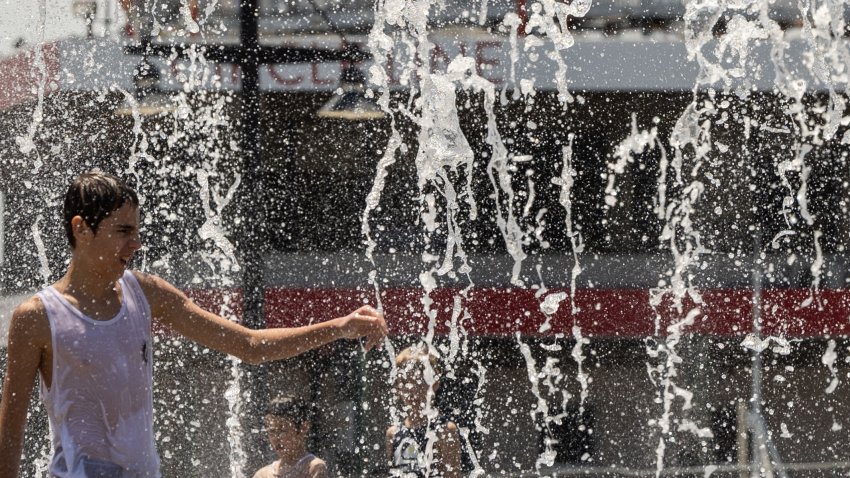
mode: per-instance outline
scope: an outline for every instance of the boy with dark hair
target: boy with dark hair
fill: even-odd
[[[0,478],[13,478],[18,474],[29,399],[35,377],[39,375],[41,396],[46,408],[53,437],[53,456],[48,470],[52,477],[159,477],[161,472],[153,435],[151,325],[153,320],[209,348],[225,352],[253,364],[292,357],[337,339],[365,337],[367,350],[380,343],[386,333],[386,324],[381,314],[367,305],[344,317],[304,327],[252,330],[199,308],[177,288],[156,276],[128,270],[131,259],[141,247],[139,236],[139,203],[136,193],[116,176],[93,171],[75,178],[64,199],[64,224],[72,254],[66,273],[57,282],[21,304],[13,314],[8,335],[8,362],[0,405]]]
[[[324,461],[306,450],[306,442],[311,426],[310,406],[292,397],[281,397],[273,400],[268,404],[264,421],[270,443],[279,459],[254,473],[253,478],[327,478],[327,468]]]

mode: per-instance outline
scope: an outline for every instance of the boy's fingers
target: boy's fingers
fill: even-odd
[[[388,331],[388,327],[385,321],[382,316],[380,316],[375,319],[375,324],[377,325],[379,338],[381,338],[387,335]]]
[[[361,314],[366,315],[373,317],[377,317],[381,315],[377,310],[372,307],[368,305],[364,305],[357,310],[357,312]]]
[[[367,351],[379,345],[388,334],[388,328],[382,313],[370,306],[366,305],[359,308],[352,314],[352,318],[355,320],[355,324],[359,321],[360,325],[354,325],[355,329],[359,329],[359,335],[366,339],[364,347]],[[365,323],[362,323],[363,319],[365,319]]]
[[[380,318],[371,319],[372,330],[371,330],[365,334],[367,339],[365,347],[367,351],[377,346],[383,340],[386,335],[386,323]]]
[[[371,335],[368,339],[365,349],[368,351],[371,350],[377,346],[382,343],[383,335]]]

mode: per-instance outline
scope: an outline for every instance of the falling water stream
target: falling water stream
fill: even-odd
[[[777,164],[777,172],[788,191],[781,210],[788,227],[775,238],[795,234],[794,225],[800,217],[810,226],[815,223],[808,209],[807,181],[812,169],[805,159],[813,144],[831,140],[842,122],[845,100],[836,91],[836,76],[842,74],[839,83],[846,84],[845,66],[848,50],[840,41],[846,19],[838,1],[821,4],[797,3],[809,52],[804,56],[807,69],[828,91],[828,105],[814,110],[803,105],[807,79],[796,78],[785,63],[786,35],[769,13],[769,2],[686,1],[684,37],[689,57],[699,65],[692,98],[670,133],[672,159],[658,137],[658,129],[640,130],[633,112],[630,135],[614,150],[615,163],[610,163],[605,198],[606,207],[617,207],[617,176],[623,174],[634,156],[653,149],[661,152],[655,213],[665,222],[660,245],[673,257],[668,274],[651,293],[650,302],[659,317],[669,298],[679,318],[665,327],[656,319],[655,334],[664,340],[647,345],[649,375],[659,389],[660,417],[653,421],[660,430],[656,455],[656,476],[664,470],[665,452],[678,410],[690,410],[694,392],[677,385],[679,354],[676,348],[701,314],[702,297],[694,282],[704,255],[712,253],[694,219],[706,187],[698,171],[716,164],[713,154],[729,148],[712,138],[711,116],[729,103],[720,95],[734,95],[745,101],[767,72],[751,61],[753,48],[770,45],[774,70],[773,87],[788,99],[786,113],[798,134],[794,158]],[[375,26],[370,37],[370,47],[378,60],[370,72],[381,93],[384,110],[413,116],[419,128],[417,166],[421,202],[428,206],[421,214],[428,234],[434,233],[434,196],[424,186],[432,186],[444,201],[446,246],[442,263],[423,275],[424,305],[434,327],[429,295],[437,286],[433,275],[453,277],[453,259],[460,260],[459,272],[468,274],[471,266],[462,248],[463,236],[458,199],[462,196],[469,205],[468,220],[475,220],[476,206],[470,186],[474,159],[457,120],[455,90],[484,91],[484,110],[488,127],[487,142],[491,147],[488,170],[496,199],[496,217],[507,251],[515,261],[511,276],[513,286],[524,287],[520,271],[526,255],[522,245],[527,233],[517,224],[512,161],[529,161],[520,151],[509,151],[501,140],[493,109],[494,85],[473,73],[471,59],[458,55],[443,72],[434,72],[410,59],[399,75],[408,78],[413,107],[389,108],[388,66],[379,59],[394,55],[428,57],[431,47],[428,36],[428,14],[441,6],[415,2],[404,4],[386,0],[378,2]],[[575,43],[567,28],[569,16],[582,17],[590,8],[589,2],[529,2],[530,19],[525,26],[524,50],[543,45],[540,37],[546,37],[547,57],[557,65],[556,82],[559,99],[566,109],[575,100],[568,87],[567,63],[563,54]],[[584,250],[581,235],[572,228],[570,191],[576,174],[571,168],[573,135],[565,148],[563,173],[552,181],[562,189],[560,203],[566,210],[566,236],[570,239],[574,262],[570,285],[571,313],[575,316],[576,277],[582,272],[578,255]],[[562,376],[553,357],[539,370],[528,345],[517,332],[516,337],[526,362],[530,388],[537,401],[530,414],[542,414],[544,427],[551,419],[540,380],[556,392]],[[533,78],[516,82],[518,16],[506,14],[503,24],[510,32],[510,77],[514,99],[533,97]],[[799,305],[807,308],[817,299],[822,276],[821,230],[812,232],[811,296]],[[393,139],[379,167],[363,223],[368,232],[368,211],[375,208],[391,160],[385,159],[398,149],[398,135],[393,123]],[[581,385],[580,408],[586,398],[589,378],[582,368],[584,339],[579,326],[573,324],[574,356]],[[539,331],[545,332],[565,293],[547,294],[542,278],[537,293],[545,320]],[[700,438],[712,438],[712,431],[683,417],[675,420],[679,431],[689,431]],[[826,392],[831,394],[838,384],[834,366],[835,343],[831,341],[822,361],[833,377]],[[460,195],[447,173],[459,171],[466,175],[466,189]],[[537,461],[537,468],[554,463],[554,454],[548,443]],[[715,26],[728,15],[726,36],[716,37]],[[535,184],[528,179],[529,198],[524,217],[533,201]],[[787,176],[792,171],[800,174],[796,190]],[[783,347],[788,347],[784,337],[767,337]],[[668,191],[668,176],[673,179],[673,192]],[[841,143],[850,143],[846,132]],[[748,128],[752,120],[743,118]]]

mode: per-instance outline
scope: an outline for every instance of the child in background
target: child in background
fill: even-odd
[[[407,478],[429,478],[433,477],[458,478],[461,474],[461,463],[460,440],[457,425],[443,417],[434,409],[429,417],[427,406],[429,402],[433,405],[435,394],[439,386],[436,380],[437,374],[437,360],[424,343],[404,349],[395,359],[398,372],[396,391],[401,402],[402,419],[400,424],[390,426],[386,433],[386,450],[392,476]]]
[[[291,397],[281,397],[271,401],[267,407],[265,418],[265,425],[270,443],[279,459],[260,469],[254,474],[252,478],[327,478],[327,468],[324,461],[306,450],[306,440],[309,433],[311,424],[309,408],[306,404]]]

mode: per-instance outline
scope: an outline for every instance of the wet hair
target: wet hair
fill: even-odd
[[[63,220],[67,238],[71,248],[76,247],[71,222],[75,216],[80,216],[95,234],[102,220],[129,202],[136,207],[140,206],[137,193],[122,180],[116,176],[98,171],[92,171],[80,175],[73,180],[65,196],[63,211]]]
[[[290,396],[285,396],[272,399],[268,403],[266,407],[266,416],[282,417],[288,419],[299,428],[305,423],[310,423],[310,407],[302,401]]]

